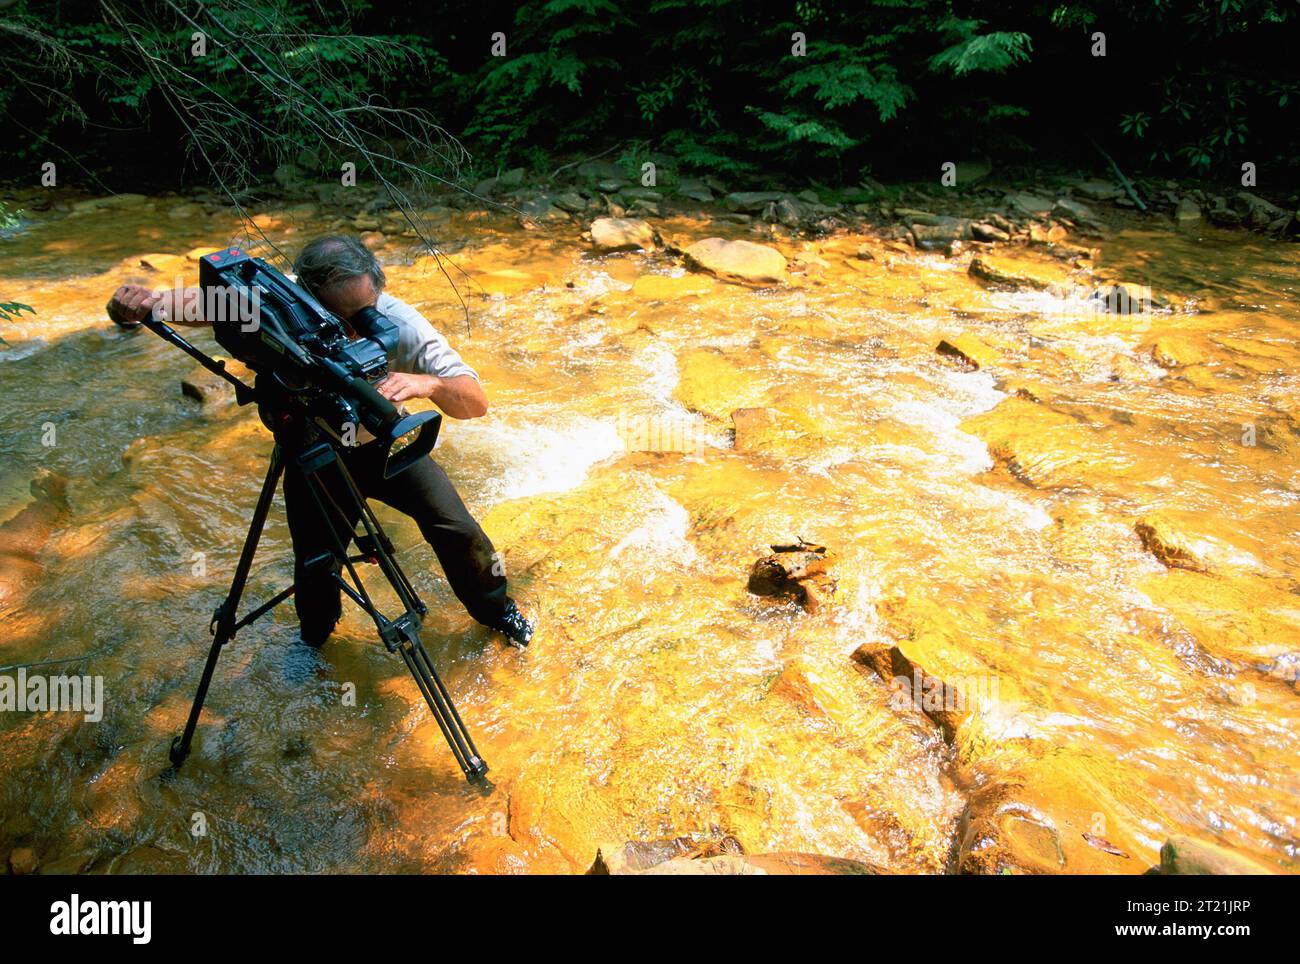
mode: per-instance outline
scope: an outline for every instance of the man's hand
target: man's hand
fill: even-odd
[[[479,381],[471,375],[462,375],[451,377],[393,372],[376,386],[377,391],[383,396],[396,404],[411,398],[429,398],[446,414],[454,418],[467,419],[485,415],[488,407],[486,395]]]
[[[394,372],[387,375],[375,388],[384,397],[396,404],[412,398],[430,398],[433,388],[431,383],[435,376]]]
[[[111,320],[122,327],[136,327],[149,315],[156,304],[161,300],[161,296],[140,285],[124,285],[117,290],[107,305],[107,312]]]

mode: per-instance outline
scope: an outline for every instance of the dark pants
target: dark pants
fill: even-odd
[[[474,619],[491,626],[503,615],[510,600],[507,594],[507,582],[491,541],[470,514],[444,471],[428,456],[388,480],[382,477],[382,467],[371,445],[347,453],[343,460],[364,497],[377,499],[416,520],[422,534],[434,550],[454,593]],[[329,526],[292,457],[285,468],[284,489],[287,516],[295,554],[295,604],[304,641],[321,644],[341,616],[341,593],[328,572],[309,574],[303,569],[304,562],[334,549]],[[338,475],[331,466],[316,476],[325,479],[336,504],[348,510],[347,526],[354,528],[358,520],[349,506]],[[338,513],[326,502],[337,529]]]

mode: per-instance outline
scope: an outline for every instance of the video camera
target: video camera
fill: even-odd
[[[231,308],[211,319],[216,342],[257,374],[257,392],[266,420],[269,406],[277,417],[302,417],[316,424],[340,444],[353,445],[360,427],[371,433],[382,450],[385,478],[395,475],[433,450],[442,417],[434,410],[405,415],[373,387],[388,374],[388,353],[398,344],[398,327],[374,307],[365,308],[343,323],[305,290],[266,262],[234,247],[204,256],[200,261],[199,280],[206,304]]]

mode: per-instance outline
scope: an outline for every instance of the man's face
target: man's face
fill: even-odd
[[[363,308],[376,306],[379,294],[371,278],[367,274],[334,284],[318,292],[318,299],[322,305],[341,319],[346,321]]]

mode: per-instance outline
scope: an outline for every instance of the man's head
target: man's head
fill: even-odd
[[[374,306],[386,282],[385,274],[377,258],[357,237],[336,235],[314,239],[305,246],[295,261],[294,268],[299,283],[318,299],[324,307],[343,319],[349,318],[362,308]]]

